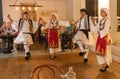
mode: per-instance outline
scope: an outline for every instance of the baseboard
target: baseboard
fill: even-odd
[[[117,62],[120,63],[120,57],[113,55],[112,54],[112,59]]]

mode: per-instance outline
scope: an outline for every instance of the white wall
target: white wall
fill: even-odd
[[[59,18],[61,19],[68,20],[74,19],[77,20],[79,19],[80,15],[79,13],[80,9],[85,7],[85,0],[36,0],[39,4],[43,5],[43,7],[38,9],[41,10],[57,10]],[[12,18],[16,20],[17,19],[21,17],[20,12],[18,9],[16,12],[16,9],[12,7],[9,7],[9,5],[14,3],[15,0],[14,1],[12,0],[3,0],[3,17],[4,21],[8,21],[7,16],[9,14],[10,14]],[[18,0],[17,3],[18,4],[22,2],[23,3],[27,2],[32,3],[33,3],[34,0]],[[39,14],[37,14],[38,17],[36,18],[39,18]]]
[[[73,0],[74,6],[73,4],[74,11],[73,9],[74,14],[73,15],[73,19],[78,20],[80,17],[80,10],[81,8],[85,8],[85,0]]]
[[[85,0],[67,0],[67,19],[70,20],[72,19],[77,20],[80,18],[80,10],[81,8],[85,8]]]
[[[117,0],[110,0],[110,6],[109,4],[110,8],[109,6],[110,13],[111,23],[111,34],[113,41],[113,42],[117,42],[117,40],[120,39],[120,34],[118,37],[117,32]],[[113,4],[114,2],[114,6]],[[120,41],[120,40],[119,40],[119,41]]]
[[[66,6],[67,4],[67,19],[69,20],[73,19],[73,0],[66,0],[67,2]]]
[[[10,14],[12,18],[13,17],[15,19],[19,18],[20,14],[20,12],[15,10],[15,8],[8,7],[10,6],[8,5],[12,4],[14,3],[10,0],[2,0],[2,6],[3,10],[2,8],[3,12],[3,21],[10,21],[7,19],[7,15]]]
[[[39,2],[38,3],[44,6],[43,7],[38,9],[41,10],[57,10],[58,12],[58,14],[59,18],[63,19],[67,19],[67,18],[66,14],[67,15],[66,11],[67,13],[66,8],[67,10],[66,3],[67,3],[66,0],[37,0],[35,0]],[[16,9],[12,7],[9,7],[9,5],[14,3],[15,0],[4,0],[2,1],[3,5],[3,17],[4,21],[10,21],[7,19],[7,15],[10,14],[12,18],[16,20],[16,19],[20,18],[21,14],[20,16],[20,12],[18,9],[16,12]],[[24,2],[30,2],[30,3],[34,1],[34,0],[18,0],[17,4],[21,2],[19,1]]]

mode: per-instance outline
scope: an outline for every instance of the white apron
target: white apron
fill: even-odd
[[[75,44],[77,41],[81,41],[84,45],[91,45],[88,39],[85,34],[81,31],[78,31],[76,35],[74,36],[73,41]]]
[[[30,34],[23,34],[21,31],[16,38],[14,42],[16,44],[33,44],[33,42],[32,38]]]

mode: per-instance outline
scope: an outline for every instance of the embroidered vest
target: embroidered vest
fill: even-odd
[[[88,16],[86,17],[85,17],[84,21],[84,25],[86,30],[90,30],[90,25],[89,20],[89,16]],[[79,30],[81,27],[81,23],[82,17],[80,17]]]
[[[21,18],[19,21],[18,27],[18,31],[21,31],[23,26],[24,20]],[[31,19],[28,20],[29,26],[31,28],[29,28],[32,34],[33,24],[33,23]]]

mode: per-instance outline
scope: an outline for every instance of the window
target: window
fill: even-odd
[[[86,8],[88,11],[90,15],[90,16],[97,17],[98,15],[98,0],[86,0]]]
[[[0,26],[1,26],[3,21],[2,10],[2,0],[0,0]]]
[[[120,17],[120,0],[117,0],[117,16]]]
[[[117,14],[118,26],[117,31],[120,32],[120,0],[117,0]]]

